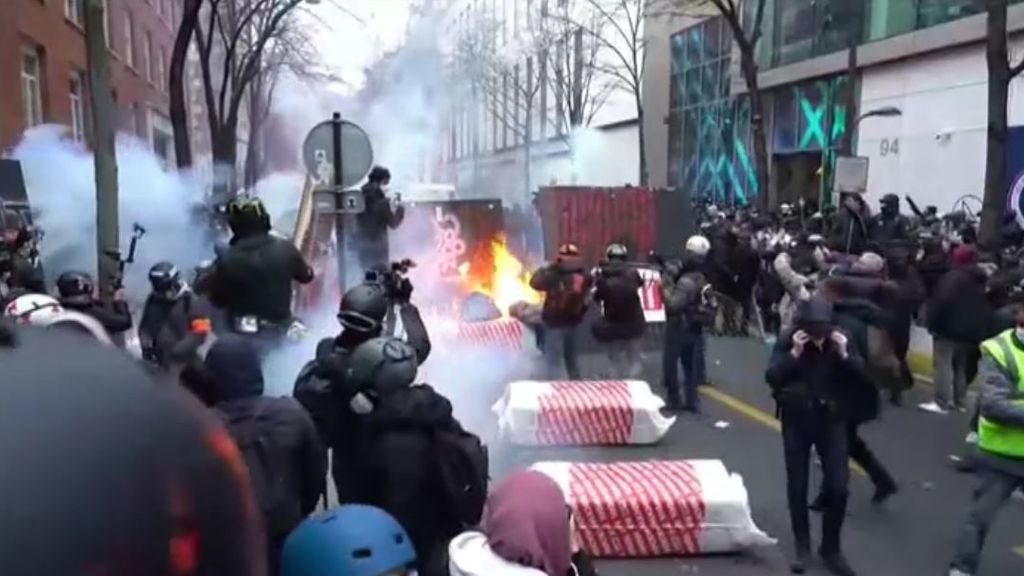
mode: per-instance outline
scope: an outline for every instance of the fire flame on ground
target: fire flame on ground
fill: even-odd
[[[510,307],[517,302],[540,303],[542,298],[541,294],[531,288],[529,283],[530,273],[516,256],[509,251],[504,237],[499,237],[491,242],[490,258],[482,258],[475,262],[467,261],[458,266],[458,270],[463,285],[468,292],[480,292],[490,297],[504,316],[508,316]]]

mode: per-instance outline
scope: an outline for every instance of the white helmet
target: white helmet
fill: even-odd
[[[694,235],[689,238],[686,243],[685,248],[687,252],[700,256],[706,256],[711,247],[708,239],[701,235]]]
[[[46,327],[59,327],[73,330],[82,334],[91,336],[101,343],[107,345],[113,345],[111,338],[100,322],[88,315],[74,311],[68,310],[49,316],[42,325]]]
[[[53,318],[63,313],[64,309],[56,299],[48,295],[42,294],[26,294],[11,301],[4,309],[3,315],[13,319],[20,324],[37,325],[45,325]]]

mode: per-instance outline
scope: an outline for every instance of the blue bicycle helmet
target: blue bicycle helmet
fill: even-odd
[[[345,505],[307,518],[287,539],[281,555],[281,576],[382,576],[415,568],[416,556],[412,543],[403,527],[388,513],[375,507],[363,505]]]

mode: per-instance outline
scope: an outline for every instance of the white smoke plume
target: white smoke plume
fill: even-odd
[[[144,142],[122,133],[117,140],[120,236],[120,249],[126,257],[133,223],[141,224],[148,232],[139,244],[135,262],[127,272],[126,288],[132,300],[141,301],[149,291],[146,274],[152,265],[162,260],[169,260],[185,271],[213,255],[206,228],[197,218],[196,207],[203,202],[203,191],[189,175],[166,169]],[[39,249],[47,275],[51,281],[64,270],[75,269],[95,273],[97,263],[95,226],[96,204],[94,159],[91,153],[80,144],[68,138],[65,126],[47,125],[29,129],[8,156],[20,161],[36,225],[46,233]]]

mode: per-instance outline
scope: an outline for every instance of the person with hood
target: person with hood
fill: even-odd
[[[542,315],[544,326],[544,353],[549,379],[557,380],[562,378],[562,365],[569,380],[579,380],[581,376],[579,366],[577,347],[578,329],[586,314],[592,278],[584,266],[577,245],[570,243],[560,246],[556,260],[536,271],[529,282],[532,288],[545,294]]]
[[[906,242],[910,240],[911,223],[908,218],[900,213],[900,198],[895,194],[887,194],[880,199],[881,208],[880,213],[876,215],[871,226],[872,237],[874,241],[886,245],[896,242]]]
[[[362,505],[345,505],[308,517],[288,538],[283,549],[280,576],[416,576],[416,554],[408,534],[393,516],[378,508]]]
[[[646,329],[646,320],[638,291],[643,287],[643,280],[636,269],[627,263],[628,251],[623,244],[611,244],[606,251],[606,260],[597,268],[594,296],[594,301],[602,305],[602,317],[592,324],[592,331],[596,340],[608,346],[608,356],[616,378],[637,379],[643,369],[640,348],[640,341]]]
[[[20,462],[26,465],[5,465],[0,480],[4,501],[0,522],[0,551],[4,576],[69,575],[129,575],[168,576],[194,575],[265,576],[265,557],[261,553],[262,532],[249,481],[235,445],[217,420],[179,388],[154,385],[140,363],[118,350],[60,330],[45,330],[31,326],[0,323],[0,363],[4,370],[4,400],[0,405],[0,451],[8,462]]]
[[[961,531],[955,556],[949,572],[950,576],[969,576],[976,574],[989,529],[999,510],[1015,491],[1024,488],[1024,376],[1020,369],[1024,364],[1024,306],[1017,306],[1014,315],[1015,326],[982,343],[980,410],[975,464],[980,483],[974,494],[970,513]]]
[[[324,488],[327,464],[327,456],[309,416],[294,399],[265,397],[260,357],[254,343],[237,335],[228,334],[214,341],[205,359],[205,367],[213,386],[214,409],[237,445],[249,471],[257,504],[262,512],[267,536],[268,563],[272,570],[277,567],[280,551],[288,534],[314,509]]]
[[[367,270],[389,266],[390,260],[388,230],[398,228],[404,219],[404,208],[401,204],[393,203],[386,195],[391,178],[390,170],[380,166],[375,166],[370,171],[367,182],[362,188],[365,205],[364,211],[356,216],[357,225],[353,235],[355,249],[361,269]]]
[[[908,357],[911,337],[911,330],[926,295],[925,287],[915,268],[911,264],[910,255],[902,250],[896,249],[889,252],[886,257],[890,281],[894,283],[895,289],[889,308],[891,315],[890,334],[893,352],[900,365],[900,377],[899,386],[891,389],[890,400],[892,404],[898,406],[902,405],[902,394],[913,387],[914,380]]]
[[[272,233],[269,215],[261,201],[254,198],[238,198],[228,206],[228,222],[233,235],[227,248],[219,254],[211,273],[209,290],[212,303],[226,312],[231,325],[236,332],[249,333],[268,327],[282,335],[290,328],[293,318],[291,310],[293,283],[308,284],[314,279],[314,271],[293,243]]]
[[[450,576],[597,576],[590,558],[580,547],[575,536],[571,513],[562,491],[553,479],[540,472],[529,470],[512,472],[500,482],[489,495],[480,529],[465,532],[454,538],[449,545]]]
[[[872,387],[862,359],[850,337],[834,323],[832,303],[817,295],[799,305],[794,328],[781,336],[774,347],[765,377],[777,402],[782,428],[789,512],[795,541],[795,556],[791,566],[792,573],[803,574],[810,558],[811,540],[807,495],[811,448],[819,455],[823,470],[823,513],[822,536],[819,552],[826,568],[836,576],[853,576],[854,572],[842,552],[841,533],[847,507],[849,474],[848,459],[848,427],[857,399],[864,387]]]
[[[350,473],[358,476],[357,502],[386,510],[407,530],[415,548],[420,576],[448,576],[447,544],[466,526],[479,523],[487,490],[487,454],[479,439],[466,432],[453,415],[451,403],[427,384],[414,385],[418,364],[415,350],[403,341],[393,338],[376,338],[358,346],[349,357],[348,381],[357,391],[357,402],[368,407],[359,440],[361,457],[354,461]]]
[[[357,478],[350,471],[358,457],[360,426],[366,406],[357,402],[353,404],[358,392],[348,375],[348,361],[352,351],[363,343],[381,336],[385,317],[391,302],[380,284],[365,283],[349,289],[342,297],[337,317],[343,329],[336,337],[323,339],[318,344],[314,358],[303,367],[296,381],[293,395],[311,415],[322,440],[332,450],[331,469],[339,504],[354,502]],[[406,334],[406,341],[416,352],[417,363],[421,364],[428,358],[431,350],[430,338],[417,307],[409,301],[412,289],[407,279],[398,301],[399,315]]]
[[[117,337],[122,335],[132,328],[133,320],[123,292],[119,290],[110,303],[98,299],[95,292],[95,284],[92,278],[88,273],[76,271],[67,271],[60,275],[56,284],[61,305],[67,310],[81,313],[90,316],[98,321],[109,335]]]
[[[860,195],[851,193],[845,195],[842,208],[835,216],[835,222],[831,229],[829,247],[834,251],[858,255],[866,249],[870,234],[871,218],[870,211],[866,203]]]
[[[177,267],[167,261],[153,265],[148,275],[152,290],[145,303],[138,330],[138,334],[144,359],[153,363],[175,377],[187,367],[200,364],[199,351],[211,336],[211,312],[202,298],[195,294],[183,279]]]
[[[662,295],[667,318],[663,348],[663,382],[668,398],[668,407],[673,410],[683,410],[700,413],[700,399],[697,386],[702,385],[705,376],[700,368],[704,360],[697,357],[701,352],[700,341],[703,337],[704,328],[713,324],[716,310],[710,294],[711,288],[702,271],[711,245],[704,236],[692,236],[687,240],[683,260],[666,263],[662,272]],[[678,379],[679,364],[683,368],[685,401],[681,398]]]
[[[974,349],[983,341],[999,333],[1003,326],[986,296],[987,275],[977,264],[977,253],[972,247],[959,246],[952,253],[953,269],[944,275],[927,307],[927,327],[933,338],[933,360],[935,387],[934,400],[920,405],[921,410],[944,415],[950,409],[966,412],[965,401]]]

